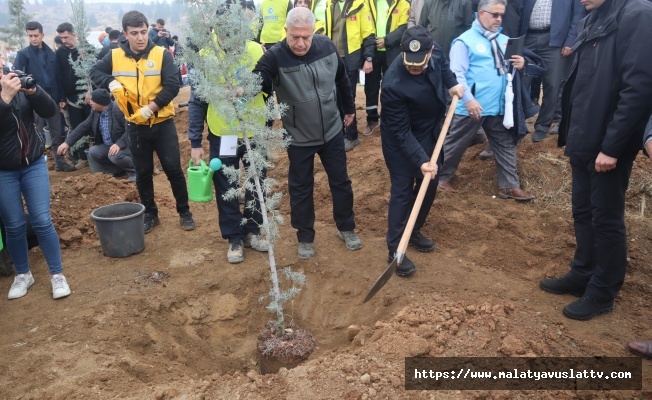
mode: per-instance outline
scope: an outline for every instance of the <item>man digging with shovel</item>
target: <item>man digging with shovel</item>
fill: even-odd
[[[439,129],[445,116],[447,97],[445,87],[451,96],[462,97],[463,87],[458,83],[440,46],[433,42],[429,33],[423,26],[414,26],[405,32],[401,40],[402,54],[397,57],[388,69],[383,79],[381,94],[381,132],[383,153],[389,172],[391,184],[388,217],[387,243],[389,251],[388,263],[392,263],[399,247],[399,243],[408,223],[408,216],[414,205],[420,188],[426,176],[436,181],[429,184],[413,228],[408,244],[421,252],[433,252],[435,243],[420,233],[436,196],[438,164],[442,162],[440,156],[436,163],[430,160],[439,135]],[[404,255],[395,274],[405,277],[416,273],[416,266]]]

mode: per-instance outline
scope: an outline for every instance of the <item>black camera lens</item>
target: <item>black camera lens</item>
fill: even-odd
[[[20,77],[21,87],[27,89],[31,89],[35,87],[36,85],[36,83],[34,79],[30,76],[22,76],[24,77]]]
[[[32,76],[20,70],[14,70],[15,75],[19,78],[21,85],[22,88],[27,89],[31,89],[35,87],[36,83]]]

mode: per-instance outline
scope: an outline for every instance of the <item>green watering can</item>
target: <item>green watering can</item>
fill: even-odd
[[[211,167],[207,166],[205,162],[202,159],[199,166],[195,166],[191,158],[189,162],[189,167],[187,171],[188,179],[188,190],[189,200],[196,202],[210,202],[213,198],[213,191],[212,178],[215,171],[220,169],[222,161],[215,157],[210,163]]]

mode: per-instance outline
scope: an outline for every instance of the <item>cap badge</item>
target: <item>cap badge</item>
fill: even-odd
[[[419,41],[417,40],[411,40],[409,44],[409,49],[413,52],[418,52],[420,49],[421,45]]]

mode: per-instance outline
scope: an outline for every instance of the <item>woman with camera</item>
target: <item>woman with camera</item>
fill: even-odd
[[[38,86],[29,88],[29,76],[17,77],[15,73],[2,74],[0,82],[0,216],[5,224],[7,249],[18,273],[8,293],[8,299],[14,299],[24,296],[34,280],[30,271],[28,257],[28,245],[26,237],[26,219],[23,206],[23,198],[29,213],[31,222],[48,265],[51,278],[53,297],[56,299],[70,295],[70,289],[62,273],[62,263],[58,237],[50,217],[50,190],[48,172],[44,155],[44,140],[35,132],[33,112],[44,118],[50,117],[58,111],[58,106],[43,89]]]

